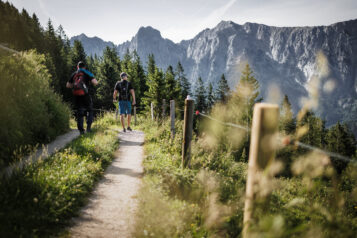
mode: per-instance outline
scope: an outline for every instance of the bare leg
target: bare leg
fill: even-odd
[[[124,114],[121,114],[120,117],[121,122],[123,129],[125,129],[125,125]]]
[[[128,114],[128,127],[130,127],[131,118],[131,114]]]

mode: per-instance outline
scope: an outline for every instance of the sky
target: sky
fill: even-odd
[[[83,33],[90,37],[97,36],[106,41],[111,41],[117,44],[130,40],[137,32],[141,26],[151,26],[160,31],[162,36],[175,42],[190,39],[206,28],[214,28],[221,20],[229,20],[239,24],[250,22],[260,23],[272,26],[307,26],[328,25],[338,22],[357,18],[357,0],[74,0],[7,0],[20,10],[24,8],[31,14],[35,12],[44,27],[50,17],[55,27],[62,25],[69,37]]]

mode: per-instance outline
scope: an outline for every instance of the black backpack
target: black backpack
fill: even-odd
[[[119,95],[121,100],[125,101],[129,101],[129,94],[128,90],[129,86],[129,82],[128,82],[124,80],[123,81],[119,83],[120,92],[119,90],[120,95]]]
[[[88,89],[85,83],[84,84],[84,79],[85,75],[84,72],[80,71],[76,71],[78,72],[73,76],[73,85],[74,83],[73,90],[73,95],[78,96],[82,96],[87,94],[88,93]]]

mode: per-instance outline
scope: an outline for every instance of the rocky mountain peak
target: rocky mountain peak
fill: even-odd
[[[311,27],[275,27],[254,23],[237,24],[231,21],[222,21],[216,27],[202,31],[192,39],[183,41],[178,44],[162,37],[159,31],[149,26],[140,28],[135,37],[117,47],[120,57],[128,51],[136,50],[143,62],[146,62],[149,54],[154,54],[157,65],[164,70],[170,65],[175,67],[180,60],[184,68],[187,77],[193,86],[193,91],[198,77],[202,77],[206,84],[211,81],[215,87],[223,72],[233,91],[240,78],[240,69],[243,64],[249,63],[260,85],[261,97],[268,98],[270,85],[277,85],[280,89],[282,95],[287,94],[290,99],[295,112],[301,108],[300,100],[308,95],[306,88],[311,76],[315,74],[319,66],[316,63],[317,54],[322,53],[326,58],[326,65],[329,69],[330,74],[322,81],[321,89],[326,80],[332,80],[336,86],[332,94],[321,92],[320,97],[320,106],[318,114],[327,121],[327,126],[338,121],[349,120],[343,113],[357,107],[357,19],[325,26]],[[83,44],[88,55],[96,47],[100,48],[105,46],[86,39],[86,43],[92,42],[94,45]],[[357,118],[356,114],[350,118]],[[357,123],[355,127],[357,132]]]
[[[153,38],[155,39],[162,38],[160,31],[157,30],[150,26],[146,26],[148,27],[140,27],[136,35],[136,37]]]

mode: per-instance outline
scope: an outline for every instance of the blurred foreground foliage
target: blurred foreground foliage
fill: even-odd
[[[182,121],[176,121],[176,138],[170,141],[170,120],[143,120],[141,126],[146,134],[146,157],[144,161],[145,174],[143,188],[139,195],[140,203],[134,237],[241,237],[243,226],[243,217],[245,190],[249,153],[250,133],[238,128],[228,127],[215,122],[196,117],[196,132],[192,144],[192,157],[189,168],[181,168],[182,130]],[[334,160],[321,153],[306,150],[290,145],[277,147],[277,160],[262,173],[257,174],[259,183],[255,187],[257,193],[256,206],[250,235],[256,237],[354,237],[357,232],[357,179],[355,153],[355,140],[346,126],[338,124],[328,129],[324,127],[324,122],[308,110],[294,118],[287,96],[282,103],[281,118],[279,128],[280,135],[298,139],[305,143],[340,153],[353,159],[350,163]],[[211,116],[225,122],[230,122],[245,126],[250,126],[254,102],[259,100],[253,88],[252,93],[245,93],[241,90],[231,95],[227,102],[218,103],[211,109]]]

